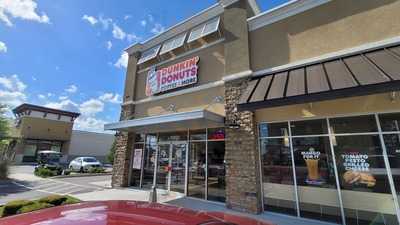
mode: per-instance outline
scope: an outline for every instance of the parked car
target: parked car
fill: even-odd
[[[64,169],[64,166],[60,163],[60,159],[62,156],[62,154],[60,152],[48,150],[44,150],[46,151],[41,151],[37,153],[37,161],[38,165],[35,167],[35,171],[39,169],[40,168],[46,168],[50,170],[58,172],[57,173],[57,175],[61,175]]]
[[[272,225],[272,223],[260,221],[240,216],[219,212],[199,212],[184,208],[154,203],[130,201],[98,201],[96,202],[85,202],[77,204],[60,206],[41,210],[30,213],[21,214],[0,219],[0,224],[5,225],[25,225],[36,224],[57,225],[61,224],[66,225],[103,225],[112,224],[135,225],[139,224],[144,225],[156,225],[160,224],[167,225],[260,225]]]
[[[94,157],[77,157],[71,161],[68,168],[72,171],[86,172],[90,170],[92,168],[102,168],[102,165],[100,161],[99,161]]]

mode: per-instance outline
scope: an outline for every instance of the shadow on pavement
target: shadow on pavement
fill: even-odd
[[[31,191],[31,189],[18,185],[17,185],[14,183],[15,181],[11,179],[7,180],[0,180],[0,197],[2,197],[6,196],[10,194],[22,193],[23,192]],[[19,181],[17,182],[23,185],[29,185],[29,182]]]

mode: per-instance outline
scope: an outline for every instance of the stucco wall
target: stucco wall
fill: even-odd
[[[275,122],[291,120],[301,120],[309,118],[320,118],[336,116],[354,115],[378,112],[400,112],[400,98],[397,94],[395,98],[392,98],[391,93],[383,93],[385,94],[380,94],[357,97],[345,98],[334,100],[315,102],[311,104],[299,104],[279,107],[262,109],[255,112],[257,122]]]
[[[69,162],[73,157],[84,156],[94,156],[100,160],[104,160],[106,155],[108,154],[111,147],[114,141],[115,137],[113,134],[93,133],[95,132],[78,131],[74,130],[72,133],[71,140],[69,146],[68,156]]]
[[[225,65],[224,52],[223,44],[219,44],[214,46],[195,52],[194,53],[176,60],[173,60],[167,63],[157,66],[157,69],[163,68],[178,63],[196,56],[199,56],[200,60],[198,63],[198,82],[193,86],[197,86],[211,82],[221,80],[224,74]],[[146,81],[148,70],[141,70],[136,76],[136,86],[135,90],[136,100],[147,98],[146,94],[145,96]],[[187,86],[180,89],[189,88],[191,86]],[[176,89],[171,91],[176,91]]]
[[[250,33],[251,63],[251,67],[253,71],[269,68],[282,65],[304,59],[306,59],[368,43],[390,38],[400,35],[400,1],[394,0],[364,0],[360,1],[352,0],[333,0],[333,1],[305,12],[255,30]]]
[[[31,139],[56,140],[63,141],[67,141],[70,139],[72,130],[73,123],[69,122],[51,120],[40,118],[29,117],[21,117],[21,121],[19,127],[17,128],[21,137]]]

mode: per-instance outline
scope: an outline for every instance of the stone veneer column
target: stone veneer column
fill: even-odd
[[[130,162],[134,141],[135,134],[132,132],[117,132],[116,137],[116,148],[114,158],[113,170],[112,175],[112,187],[126,187],[128,186]],[[126,106],[122,106],[121,115],[121,120],[126,120],[131,118],[134,112],[134,105],[128,105]]]
[[[237,104],[243,91],[247,88],[248,79],[243,79],[229,82],[225,84],[226,118],[226,137],[225,158],[227,163],[226,170],[226,193],[227,197],[226,204],[228,208],[251,213],[259,213],[262,211],[259,160],[257,133],[256,131],[257,127],[254,120],[254,113],[249,111],[243,112],[237,112]],[[231,124],[239,124],[238,128],[232,128]]]

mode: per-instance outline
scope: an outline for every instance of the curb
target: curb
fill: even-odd
[[[67,178],[84,177],[102,176],[107,175],[112,175],[112,172],[107,172],[105,173],[100,173],[84,174],[79,174],[67,175],[63,175],[50,177],[47,179],[56,179]]]

